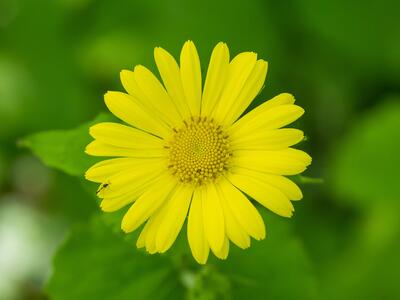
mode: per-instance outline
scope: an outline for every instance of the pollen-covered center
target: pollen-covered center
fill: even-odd
[[[201,184],[208,181],[213,180],[226,170],[230,154],[228,150],[228,136],[223,132],[222,128],[211,119],[204,117],[193,117],[188,121],[184,121],[184,126],[176,130],[169,147],[170,153],[170,162],[169,167],[172,171],[182,182],[189,183]]]

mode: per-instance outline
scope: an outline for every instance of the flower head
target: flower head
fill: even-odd
[[[182,48],[179,65],[169,53],[161,48],[155,48],[154,56],[163,84],[146,68],[139,65],[132,71],[122,70],[121,81],[127,93],[109,91],[105,95],[105,102],[110,111],[127,124],[111,123],[100,123],[90,127],[90,133],[94,139],[86,148],[88,155],[114,157],[97,163],[86,172],[86,178],[100,184],[98,195],[101,199],[101,210],[109,212],[131,205],[122,220],[121,229],[129,234],[144,224],[137,242],[137,247],[145,247],[149,253],[166,252],[174,242],[187,218],[187,235],[190,248],[195,259],[200,263],[206,263],[210,250],[218,257],[224,259],[228,254],[230,241],[242,248],[250,247],[250,237],[259,240],[265,238],[265,228],[262,218],[248,196],[278,215],[290,217],[294,210],[291,201],[302,199],[300,187],[284,176],[302,173],[311,162],[311,157],[304,152],[290,147],[303,140],[303,131],[291,128],[282,128],[299,118],[305,111],[294,103],[293,96],[284,92],[242,116],[246,109],[262,88],[267,72],[267,63],[252,52],[240,53],[231,60],[227,44],[218,43],[212,53],[203,88],[199,57],[193,42],[187,41]]]

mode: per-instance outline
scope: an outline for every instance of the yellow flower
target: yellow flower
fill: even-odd
[[[294,103],[293,95],[283,93],[264,103],[243,116],[244,112],[263,86],[267,71],[267,62],[257,58],[257,54],[252,52],[242,52],[231,60],[226,43],[218,43],[212,53],[203,89],[199,57],[193,41],[186,41],[180,55],[180,66],[168,52],[161,48],[155,48],[154,56],[163,84],[144,66],[136,66],[133,71],[122,70],[121,81],[127,93],[109,91],[105,95],[105,103],[112,113],[127,124],[109,123],[100,123],[90,127],[90,134],[95,140],[86,147],[87,154],[97,156],[116,157],[99,162],[86,171],[86,179],[100,183],[98,194],[103,212],[111,212],[131,204],[121,223],[123,232],[130,233],[145,224],[137,241],[137,247],[145,247],[149,253],[166,252],[175,241],[187,217],[187,235],[189,246],[196,261],[202,264],[206,263],[210,249],[219,259],[226,259],[229,249],[229,240],[242,249],[250,247],[250,237],[260,240],[265,238],[265,227],[261,217],[247,195],[278,215],[291,218],[294,209],[291,201],[302,199],[302,193],[297,185],[284,176],[302,173],[311,162],[311,157],[306,152],[290,148],[304,138],[302,130],[283,127],[298,119],[305,111]]]

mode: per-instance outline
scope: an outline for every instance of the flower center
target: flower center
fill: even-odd
[[[202,184],[216,178],[227,169],[227,165],[230,155],[228,148],[228,136],[222,130],[221,126],[215,123],[213,119],[204,117],[193,117],[188,121],[184,121],[184,126],[176,131],[170,143],[169,167],[173,173],[178,177],[180,181],[186,183]]]

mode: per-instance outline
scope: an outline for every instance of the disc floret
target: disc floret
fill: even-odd
[[[212,118],[202,117],[194,117],[184,122],[184,124],[180,129],[175,129],[175,133],[169,144],[169,168],[178,179],[184,183],[192,183],[197,185],[214,180],[225,171],[227,170],[227,166],[230,156],[228,141],[228,135],[224,133],[221,126],[217,124]]]

